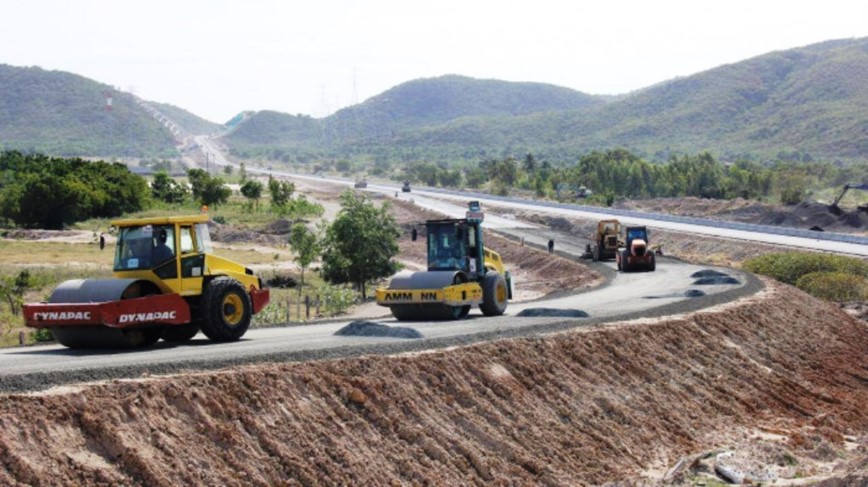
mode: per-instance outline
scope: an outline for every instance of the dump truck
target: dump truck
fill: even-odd
[[[451,219],[429,220],[425,222],[428,262],[426,271],[401,273],[393,277],[387,287],[376,290],[376,303],[388,307],[396,320],[439,320],[460,319],[466,317],[473,306],[478,306],[485,316],[503,315],[507,307],[508,300],[512,298],[512,279],[498,253],[484,247],[482,225],[484,214],[478,201],[469,202],[469,208],[464,219]]]
[[[359,189],[363,189],[367,188],[367,184],[366,180],[362,179],[358,180],[354,183],[354,188]]]
[[[23,311],[26,327],[47,328],[59,343],[71,348],[135,348],[153,345],[160,339],[171,342],[188,341],[200,331],[214,342],[238,341],[247,331],[252,317],[269,303],[269,291],[251,269],[213,254],[208,224],[208,214],[198,215],[116,220],[110,223],[118,229],[112,279],[79,279],[62,282],[52,293],[47,302],[24,304]]]
[[[403,183],[402,189],[402,192],[411,192],[411,184],[409,180],[405,180]]]
[[[650,251],[649,240],[649,235],[646,226],[629,226],[625,228],[624,237],[624,247],[620,248],[616,255],[616,261],[618,270],[622,272],[630,272],[642,270],[647,271],[655,271],[656,267],[656,260],[654,252]]]
[[[615,259],[619,249],[623,245],[619,238],[621,230],[621,226],[619,220],[615,219],[599,220],[596,231],[595,241],[590,250],[591,256],[594,261],[603,261]]]

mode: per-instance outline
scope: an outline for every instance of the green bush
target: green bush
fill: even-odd
[[[322,307],[321,311],[323,315],[330,316],[338,315],[343,313],[356,302],[357,293],[353,289],[343,286],[338,286],[325,284],[319,287],[317,291],[322,300]]]
[[[795,285],[800,289],[816,297],[834,302],[864,301],[868,296],[868,281],[865,277],[839,272],[814,272],[805,275],[798,279]]]
[[[856,258],[827,254],[800,252],[787,252],[766,254],[745,261],[743,266],[745,270],[755,273],[769,276],[779,281],[793,285],[804,275],[819,272],[832,272],[868,278],[868,263]]]
[[[31,332],[31,336],[34,342],[39,343],[50,342],[54,341],[54,337],[48,328],[39,328]]]

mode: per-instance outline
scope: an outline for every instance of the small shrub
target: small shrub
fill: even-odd
[[[281,307],[278,303],[270,303],[252,318],[252,326],[254,327],[279,323],[286,323],[286,308]]]
[[[353,289],[342,286],[326,285],[319,286],[317,291],[320,296],[322,303],[321,314],[328,316],[335,316],[343,313],[356,302],[357,293]]]
[[[53,336],[48,328],[40,328],[31,332],[31,336],[34,342],[38,343],[49,342],[55,341]]]
[[[222,215],[216,215],[212,218],[214,222],[221,224],[226,224],[226,218]]]
[[[868,263],[857,258],[826,254],[801,252],[786,252],[765,254],[745,261],[743,266],[745,270],[755,273],[769,276],[779,281],[793,285],[803,276],[816,272],[834,272],[863,277],[868,277]]]
[[[868,281],[865,277],[839,272],[815,272],[804,275],[797,280],[796,287],[814,296],[825,300],[838,302],[863,301],[868,297]]]

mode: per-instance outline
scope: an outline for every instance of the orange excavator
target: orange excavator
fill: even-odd
[[[625,247],[619,249],[616,255],[616,262],[618,270],[622,272],[645,271],[656,271],[656,262],[655,253],[650,250],[648,232],[646,226],[632,226],[625,229]]]

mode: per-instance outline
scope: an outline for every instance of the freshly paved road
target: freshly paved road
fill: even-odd
[[[262,361],[303,360],[351,356],[369,353],[387,353],[445,347],[510,336],[527,336],[608,321],[686,312],[728,301],[756,291],[761,287],[756,279],[731,269],[717,269],[736,278],[740,285],[695,285],[691,274],[710,267],[698,266],[664,258],[659,260],[656,273],[617,274],[612,263],[593,264],[612,279],[606,285],[587,292],[527,303],[511,303],[505,315],[500,317],[483,317],[477,308],[468,319],[456,321],[398,323],[389,316],[375,321],[392,326],[409,326],[421,332],[425,338],[413,340],[393,338],[334,336],[334,332],[346,325],[349,321],[250,330],[240,342],[215,345],[200,335],[188,344],[178,345],[161,344],[147,350],[102,352],[70,350],[58,345],[3,349],[0,353],[0,390],[23,390],[38,389],[61,383],[106,378],[133,377],[146,372],[153,373],[217,367]],[[527,245],[542,245],[549,238],[557,237],[557,251],[562,255],[578,256],[584,248],[584,243],[549,230],[521,224],[507,218],[486,217],[486,226],[502,233],[524,238]],[[570,319],[549,317],[517,318],[516,313],[528,308],[549,308],[581,310],[588,314],[590,318]],[[414,202],[450,214],[463,215],[463,207],[413,194]],[[686,293],[691,290],[704,292],[704,297],[687,298]]]

